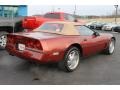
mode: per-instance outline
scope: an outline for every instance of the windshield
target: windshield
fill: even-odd
[[[38,30],[45,31],[43,30],[55,31],[60,32],[63,28],[64,25],[63,24],[53,23],[46,23],[40,26],[40,27],[35,30],[36,31],[40,31]]]

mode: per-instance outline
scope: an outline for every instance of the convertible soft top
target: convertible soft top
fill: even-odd
[[[43,24],[48,23],[52,23],[63,24],[64,25],[61,31],[60,32],[49,30],[44,30],[44,31],[39,29],[40,27],[34,30],[37,31],[38,31],[38,30],[42,32],[46,32],[59,34],[66,35],[79,35],[78,31],[76,30],[74,26],[79,25],[84,25],[84,24],[76,22],[72,22],[60,21],[49,21],[51,22],[46,22]]]

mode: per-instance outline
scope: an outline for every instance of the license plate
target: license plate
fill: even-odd
[[[21,51],[25,50],[25,45],[23,44],[18,44],[18,50],[22,50]]]

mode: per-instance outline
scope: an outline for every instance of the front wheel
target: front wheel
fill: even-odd
[[[115,40],[113,39],[112,38],[108,46],[108,47],[105,51],[106,54],[110,55],[114,53],[115,45]]]
[[[80,50],[79,49],[75,47],[72,47],[68,50],[67,50],[66,54],[65,52],[64,60],[60,61],[58,65],[59,65],[60,69],[65,70],[63,71],[71,72],[75,70],[78,66],[80,61]]]

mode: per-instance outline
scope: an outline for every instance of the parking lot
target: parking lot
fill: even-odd
[[[110,55],[98,54],[93,56],[85,59],[81,61],[81,63],[77,70],[71,73],[67,73],[60,70],[58,68],[56,64],[48,65],[40,65],[40,64],[36,66],[33,64],[29,62],[22,59],[18,58],[14,56],[10,56],[5,50],[0,51],[0,84],[23,84],[21,85],[28,84],[35,84],[39,85],[44,84],[82,84],[120,84],[120,47],[119,49],[120,41],[120,34],[118,33],[113,33],[109,31],[109,32],[106,31],[105,33],[110,33],[114,34],[117,40],[115,51],[115,53],[114,54],[109,56]],[[35,78],[38,78],[36,81]]]

